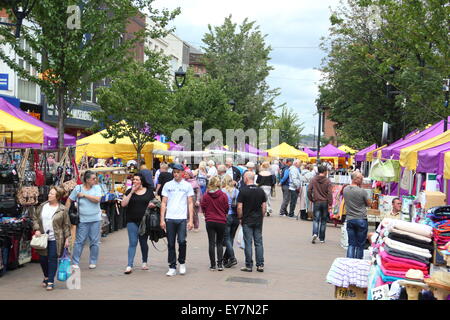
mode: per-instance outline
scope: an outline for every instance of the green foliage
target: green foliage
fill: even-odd
[[[448,34],[450,9],[446,1],[435,0],[413,1],[385,1],[377,0],[369,1],[347,0],[343,6],[332,14],[333,23],[328,38],[322,42],[322,48],[328,53],[321,67],[325,75],[319,90],[320,94],[318,102],[330,108],[330,118],[336,122],[340,141],[354,147],[364,147],[373,143],[380,143],[382,122],[391,123],[394,129],[394,140],[417,128],[422,128],[443,118],[448,112],[443,106],[442,80],[450,75],[449,60],[450,47]],[[387,81],[392,85],[391,90],[401,91],[397,96],[387,96]],[[379,23],[374,23],[373,7],[379,14]]]
[[[204,35],[203,40],[205,44],[203,48],[205,52],[204,61],[208,72],[212,78],[222,81],[226,95],[229,99],[233,99],[236,103],[234,110],[243,117],[243,124],[245,128],[259,129],[267,116],[273,114],[275,105],[274,99],[279,95],[278,89],[270,89],[265,80],[272,68],[268,64],[271,47],[265,44],[265,37],[254,22],[249,22],[246,18],[239,27],[233,22],[230,14],[221,26],[214,26],[208,25],[209,32]]]
[[[163,30],[167,23],[179,13],[178,9],[171,12],[166,10],[158,11],[151,7],[153,0],[141,0],[137,1],[121,0],[96,0],[84,1],[81,14],[81,28],[73,30],[68,28],[67,23],[69,15],[66,11],[69,5],[76,5],[77,1],[69,0],[38,0],[29,17],[33,24],[29,27],[22,26],[21,38],[25,39],[32,51],[41,55],[42,60],[20,47],[20,43],[14,37],[9,27],[0,27],[0,58],[4,61],[23,78],[38,84],[45,94],[47,100],[50,105],[57,105],[59,116],[58,128],[59,138],[63,133],[63,122],[70,107],[79,101],[82,93],[90,84],[112,76],[121,70],[132,58],[130,49],[138,42],[142,41],[146,35],[156,38],[165,35],[169,30]],[[156,22],[155,26],[141,32],[134,33],[132,37],[128,38],[122,37],[126,30],[128,19],[139,15],[144,9],[148,9],[150,18]],[[40,73],[48,72],[51,76],[46,80],[30,74],[13,60],[9,58],[6,52],[7,48],[12,48],[20,58],[24,60]],[[85,40],[84,35],[91,35],[91,40]],[[60,148],[64,140],[59,139]]]
[[[175,118],[171,112],[170,108],[171,102],[171,94],[166,85],[159,80],[140,63],[135,62],[127,66],[125,70],[113,79],[111,88],[104,87],[98,89],[98,102],[101,107],[101,111],[93,112],[93,117],[98,120],[100,126],[104,126],[107,131],[106,138],[111,138],[114,144],[118,138],[129,137],[134,145],[137,152],[138,159],[140,159],[141,150],[146,143],[154,140],[154,136],[158,134],[168,134],[173,127]]]
[[[299,116],[290,108],[283,106],[282,111],[280,116],[275,116],[266,128],[271,129],[279,129],[279,143],[285,142],[290,145],[297,146],[300,142],[302,136],[301,133],[304,129],[303,125],[300,121]]]

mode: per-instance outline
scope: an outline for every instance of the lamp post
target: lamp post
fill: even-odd
[[[228,102],[229,106],[230,104],[233,112],[236,105],[236,102],[232,99],[231,98]]]
[[[322,128],[322,113],[324,109],[324,107],[320,105],[319,105],[317,109],[318,109],[319,120],[318,127],[317,147],[317,158],[316,160],[318,166],[320,163],[320,140]]]
[[[449,104],[449,99],[450,81],[450,75],[449,78],[445,79],[443,79],[443,91],[445,96],[444,105],[445,109],[447,109]],[[447,114],[444,119],[444,132],[448,131],[447,130],[448,124],[448,119]]]
[[[25,1],[21,0],[2,0],[1,3],[4,9],[11,9],[16,19],[16,23],[0,22],[0,25],[3,25],[16,27],[15,34],[15,38],[20,38],[20,32],[23,21],[28,15],[30,13],[36,2],[36,0],[29,0]]]
[[[175,82],[178,88],[182,88],[185,82],[186,78],[186,73],[181,66],[180,66],[178,70],[175,73]]]

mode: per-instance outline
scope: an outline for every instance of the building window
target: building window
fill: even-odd
[[[86,90],[82,95],[82,101],[93,102],[93,83],[90,83]]]
[[[37,102],[37,86],[36,84],[25,79],[18,78],[18,98],[22,100],[33,102]],[[19,57],[18,62],[19,66],[32,76],[37,77],[38,73],[36,69],[29,63],[23,59]],[[28,52],[32,56],[36,59],[38,59],[38,53],[33,50],[26,41],[25,39],[21,39],[19,44],[20,48]]]

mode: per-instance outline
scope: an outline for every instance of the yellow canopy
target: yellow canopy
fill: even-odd
[[[309,157],[308,158],[308,154],[293,147],[284,142],[279,145],[271,149],[265,150],[267,151],[269,156],[271,157],[286,158],[296,158],[304,161],[308,161]]]
[[[446,152],[445,154],[444,161],[444,178],[450,180],[450,152]]]
[[[13,131],[13,143],[31,143],[42,144],[44,139],[44,132],[43,128],[33,125],[27,122],[17,118],[2,110],[0,110],[0,131]],[[0,137],[6,137],[6,141],[10,143],[10,133],[0,133]]]
[[[418,151],[438,146],[445,143],[450,142],[450,130],[432,138],[402,149],[400,155],[400,165],[410,170],[416,170],[417,166]]]
[[[112,139],[107,139],[102,136],[102,134],[106,133],[106,129],[97,133],[76,141],[76,161],[79,162],[84,154],[85,155],[97,158],[110,158],[108,157],[120,158],[126,161],[134,159],[137,157],[135,148],[129,137],[125,137],[117,140],[115,144],[111,144]],[[166,150],[170,147],[167,144],[157,141],[146,143],[142,151],[144,155],[156,149]]]
[[[343,145],[337,148],[347,153],[352,155],[358,152],[358,150],[353,149],[345,145]]]
[[[366,161],[373,161],[373,159],[376,155],[377,157],[378,151],[379,151],[383,149],[383,148],[387,146],[387,145],[388,144],[384,145],[367,153],[366,156]],[[379,158],[380,156],[381,152],[378,156]]]

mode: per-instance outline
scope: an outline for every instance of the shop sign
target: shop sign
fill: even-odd
[[[94,125],[96,121],[92,117],[92,111],[99,111],[100,107],[93,105],[84,105],[78,105],[73,107],[69,110],[67,119],[65,120],[65,124],[69,126],[81,128],[88,128]],[[45,122],[54,123],[56,124],[58,120],[58,111],[56,106],[44,104],[43,119]]]
[[[9,82],[9,74],[1,73],[0,74],[0,90],[8,90]]]

